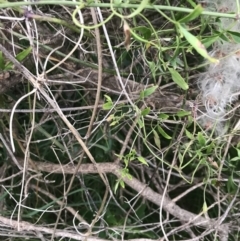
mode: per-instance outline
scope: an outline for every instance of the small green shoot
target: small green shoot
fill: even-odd
[[[143,99],[150,96],[151,95],[155,92],[158,87],[159,86],[154,86],[150,87],[140,92],[140,98]]]
[[[106,101],[103,105],[103,110],[109,110],[113,108],[113,102],[110,96],[106,95],[104,95],[104,96],[106,100]]]

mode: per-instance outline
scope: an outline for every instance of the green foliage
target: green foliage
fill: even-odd
[[[1,51],[0,52],[0,70],[4,71],[8,71],[13,69],[14,65],[14,64],[9,62],[5,62],[5,60]],[[24,60],[25,58],[29,56],[32,51],[32,49],[33,48],[29,47],[20,52],[16,55],[16,60],[18,60],[20,62]]]

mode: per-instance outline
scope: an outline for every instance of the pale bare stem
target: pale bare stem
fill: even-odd
[[[119,154],[120,158],[119,156],[115,161],[116,165],[117,163],[118,165],[121,160],[121,158],[123,155],[128,146],[129,142],[129,141],[134,130],[138,122],[139,118],[139,116],[137,116],[134,121],[130,127],[130,128],[127,134],[123,144],[121,150]]]
[[[13,129],[12,124],[13,126],[13,118],[15,110],[18,104],[25,98],[31,95],[37,91],[38,90],[34,88],[32,91],[26,94],[19,99],[15,104],[12,110],[10,118],[10,122],[9,126],[10,136],[11,145],[13,152],[15,152],[15,148],[14,144],[12,131]]]
[[[60,61],[51,68],[49,70],[45,71],[45,74],[47,74],[51,72],[61,65],[61,64],[65,63],[66,60],[73,55],[74,51],[76,51],[76,49],[81,45],[82,37],[83,39],[84,30],[82,27],[81,30],[80,35],[77,42],[71,51]],[[45,66],[46,66],[48,58],[51,56],[52,52],[56,51],[59,47],[58,47],[54,50],[52,50],[48,56],[47,61],[46,59]],[[80,15],[81,17],[81,14]]]
[[[224,154],[221,160],[220,161],[220,165],[218,169],[218,180],[221,180],[222,171],[224,163],[227,157],[228,153],[231,143],[231,141],[233,137],[233,135],[230,135],[227,141],[227,143],[225,149]],[[220,195],[220,191],[221,193],[220,187],[217,187],[217,191],[218,207],[218,220],[222,219],[221,218],[221,213],[222,207],[221,209]],[[215,233],[215,238],[217,235],[217,230]]]
[[[30,152],[30,144],[34,128],[35,120],[35,112],[33,112],[32,116],[31,125],[31,129],[28,138],[26,148],[24,155],[24,163],[23,170],[22,183],[20,195],[19,202],[19,204],[23,203],[22,202],[22,199],[24,190],[25,182],[25,176],[27,172],[28,167],[28,163]],[[36,95],[37,93],[35,88],[33,93],[34,93],[33,105],[33,109],[35,109],[36,105]],[[20,221],[21,215],[21,205],[20,205],[18,207],[18,221]],[[18,225],[18,229],[19,231],[19,227]],[[31,93],[32,95],[31,91],[29,94]],[[27,196],[24,197],[27,198]]]
[[[127,92],[124,84],[122,80],[122,78],[120,74],[119,68],[118,68],[116,60],[114,55],[113,50],[110,39],[109,38],[108,32],[106,27],[104,23],[103,26],[102,24],[103,30],[105,35],[109,50],[111,55],[115,70],[116,71],[118,80],[121,86],[123,92],[129,102],[132,106],[133,107],[135,106],[132,101]],[[101,11],[98,7],[98,14],[101,22],[103,22],[103,18],[101,12]],[[112,81],[114,81],[113,79]]]
[[[11,149],[8,145],[5,139],[1,133],[0,134],[0,138],[5,147],[8,152],[8,153],[10,156],[12,160],[19,169],[20,170],[22,170],[22,166],[20,166],[16,158],[11,150]]]
[[[66,197],[66,200],[65,200],[67,204],[67,195],[65,195],[66,191],[66,176],[64,172],[64,170],[62,166],[61,161],[60,161],[58,156],[54,148],[52,146],[51,148],[53,151],[54,155],[55,155],[60,167],[61,167],[61,169],[63,177],[64,191],[63,190],[64,194],[64,197]]]
[[[25,22],[27,29],[27,38],[28,38],[33,49],[33,56],[35,64],[35,67],[36,71],[38,77],[39,75],[39,59],[40,61],[39,54],[39,38],[37,26],[36,22],[33,18],[33,21],[30,22],[27,17],[25,21]],[[32,11],[32,7],[30,6],[28,6],[28,11]],[[34,44],[33,39],[37,40],[36,43],[36,48],[35,46],[35,42]]]
[[[179,195],[173,199],[171,200],[176,203],[178,201],[186,195],[199,187],[203,186],[204,185],[206,184],[202,182],[199,183],[191,187]]]
[[[171,164],[170,169],[168,173],[166,182],[164,190],[162,196],[163,194],[163,196],[160,202],[160,206],[159,215],[160,225],[165,239],[168,240],[168,238],[166,234],[165,230],[162,224],[163,222],[163,218],[162,211],[164,207],[164,200],[167,193],[167,191],[170,179],[172,173],[172,169],[175,165],[177,158],[178,149],[180,144],[180,141],[179,143],[174,154],[174,156]],[[183,125],[182,129],[179,135],[178,139],[179,141],[182,137],[185,130],[186,125]]]
[[[98,67],[98,78],[97,91],[96,96],[95,103],[92,116],[90,121],[89,126],[87,133],[87,137],[89,137],[92,129],[92,127],[97,111],[100,98],[102,83],[102,71],[103,73],[102,66],[102,48],[101,44],[100,33],[99,28],[95,28],[96,39],[97,45]],[[95,218],[92,221],[90,227],[88,231],[88,234],[91,235],[92,231],[92,229],[100,216],[104,209],[105,203],[106,203],[109,189],[109,184],[106,188],[103,200],[99,209],[97,213]],[[94,25],[96,25],[98,24],[97,20],[97,16],[94,8],[91,8],[91,12],[93,20]],[[97,8],[98,13],[101,12],[100,8]]]
[[[235,194],[227,208],[225,212],[219,220],[219,225],[221,225],[228,215],[230,211],[233,207],[233,206],[235,203],[236,199],[239,194],[240,185],[240,181],[238,181],[238,188]]]
[[[102,62],[102,53],[101,38],[99,28],[95,28],[96,41],[97,45],[97,49],[98,65],[98,75],[97,90],[95,102],[92,115],[91,118],[86,136],[87,136],[87,139],[90,136],[94,120],[96,116],[97,111],[100,98],[102,83],[102,75],[103,71]],[[97,25],[98,23],[96,13],[94,8],[91,8],[91,12],[93,20],[94,25]],[[98,7],[98,12],[101,11]]]
[[[175,204],[167,198],[160,195],[154,192],[148,187],[134,178],[130,181],[128,178],[124,178],[124,180],[129,186],[137,191],[141,196],[158,205],[160,205],[159,201],[163,200],[163,208],[170,213],[176,217],[183,221],[187,221],[186,225],[198,225],[206,227],[210,227],[214,226],[215,221],[207,220],[202,217],[198,215],[193,214],[185,210],[181,209]],[[57,171],[58,169],[61,174],[63,168],[65,173],[74,173],[75,167],[64,166],[60,167],[59,165],[49,164],[38,162],[38,169],[40,170],[49,172],[53,170]],[[103,172],[107,172],[109,171],[122,178],[120,172],[120,168],[114,164],[112,164],[112,168],[110,162],[108,165],[104,164],[97,164],[99,169]],[[79,170],[79,171],[85,173],[93,172],[97,173],[98,171],[93,164],[83,164]],[[217,203],[215,203],[208,207],[210,210],[213,206]],[[221,201],[222,201],[228,197],[226,195]],[[58,233],[56,230],[56,234]],[[219,228],[220,229],[221,225]]]
[[[42,176],[42,174],[41,173],[37,173],[37,174],[32,175],[26,180],[24,190],[24,196],[27,197],[28,195],[29,184],[31,180]]]

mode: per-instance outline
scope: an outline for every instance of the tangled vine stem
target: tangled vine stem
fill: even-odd
[[[239,129],[234,122],[238,107],[239,83],[239,45],[233,44],[232,39],[239,41],[237,14],[227,14],[240,8],[229,0],[229,5],[234,8],[226,12],[226,6],[219,5],[220,1],[205,0],[205,9],[191,1],[163,0],[154,1],[157,5],[152,4],[147,0],[139,1],[139,4],[117,3],[122,1],[112,1],[105,3],[95,1],[39,1],[0,2],[1,15],[0,71],[0,137],[1,141],[0,180],[1,185],[0,194],[0,233],[9,240],[9,234],[30,239],[52,240],[56,237],[87,241],[126,240],[130,241],[209,240],[231,241],[232,237],[238,239],[239,196],[238,162],[240,158],[239,147],[232,142],[238,136],[229,131]],[[203,63],[198,54],[215,63]],[[213,53],[208,53],[206,48],[212,44]],[[224,132],[227,119],[229,128]]]
[[[122,168],[120,166],[113,163],[103,163],[99,164],[82,164],[76,173],[81,174],[88,174],[99,173],[99,172],[107,174],[113,173],[117,178],[123,179],[126,184],[134,190],[136,191],[137,195],[142,197],[159,206],[163,198],[161,194],[155,192],[149,187],[145,184],[141,182],[137,179],[133,177],[130,179],[127,177],[123,177],[121,173]],[[168,197],[164,197],[163,204],[163,209],[175,217],[180,221],[188,224],[189,225],[193,225],[198,227],[202,227],[219,231],[222,236],[221,240],[225,240],[228,233],[229,228],[228,224],[223,224],[219,224],[218,220],[211,219],[207,219],[202,217],[203,213],[197,214],[192,213],[185,210],[179,207],[176,203],[172,202]],[[43,162],[36,162],[31,160],[29,164],[29,170],[37,173],[41,172],[52,173],[50,174],[57,173],[65,175],[68,174],[75,174],[77,166],[73,166],[72,164],[64,165],[55,164]],[[33,225],[27,222],[22,222],[18,223],[17,221],[11,220],[0,216],[0,222],[7,226],[15,229],[20,228],[16,231],[34,231],[41,232],[49,234],[53,234],[53,229],[51,229],[39,226]],[[86,237],[81,237],[81,235],[66,231],[56,230],[54,234],[58,237],[62,236],[63,237],[73,238],[77,240],[82,240]],[[88,240],[93,240],[105,241],[105,239],[100,239],[95,237],[89,236]],[[24,165],[24,159],[17,158],[20,165]],[[138,240],[148,240],[146,239],[135,239]],[[221,220],[222,223],[225,220]],[[135,240],[131,239],[127,241]]]

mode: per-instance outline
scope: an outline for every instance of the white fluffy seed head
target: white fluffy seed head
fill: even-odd
[[[225,133],[226,129],[222,128],[226,119],[227,111],[230,107],[233,101],[235,101],[240,90],[240,44],[236,44],[224,42],[223,43],[219,42],[220,43],[215,44],[214,49],[211,53],[212,56],[220,59],[220,62],[217,64],[210,63],[207,68],[205,74],[204,72],[198,80],[198,86],[201,91],[202,95],[202,101],[205,105],[206,111],[205,115],[201,119],[200,124],[204,126],[211,126],[215,123],[216,126],[215,131],[217,133]]]

